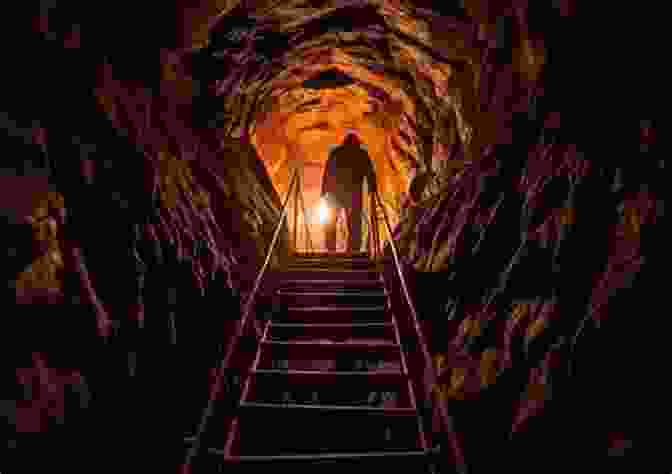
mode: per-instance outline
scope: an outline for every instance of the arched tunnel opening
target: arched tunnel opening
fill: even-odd
[[[658,399],[660,373],[647,368],[664,359],[654,338],[662,302],[662,145],[656,97],[654,35],[624,35],[619,26],[649,18],[611,6],[612,17],[574,1],[403,0],[223,1],[166,2],[158,9],[121,1],[106,9],[60,2],[25,1],[2,35],[8,49],[3,64],[0,194],[3,285],[1,347],[9,349],[1,384],[4,453],[0,458],[0,473],[36,473],[46,458],[54,468],[92,472],[182,471],[215,385],[233,410],[241,377],[218,384],[218,366],[235,339],[235,368],[243,373],[255,351],[255,321],[236,336],[253,294],[257,316],[275,305],[257,285],[260,272],[281,269],[294,252],[325,251],[324,228],[318,217],[322,181],[330,152],[355,130],[374,166],[381,209],[391,227],[380,224],[383,278],[405,283],[432,363],[414,367],[420,380],[435,380],[427,414],[442,473],[551,472],[626,469],[635,472],[669,472],[660,435],[665,404]],[[222,447],[232,418],[225,414],[201,443]],[[287,198],[293,170],[301,169],[301,202]],[[401,285],[389,301],[398,314],[409,312]],[[419,341],[408,339],[406,352],[421,354]],[[192,472],[221,472],[206,464]],[[449,427],[436,419],[448,412]],[[621,55],[636,50],[636,60]]]

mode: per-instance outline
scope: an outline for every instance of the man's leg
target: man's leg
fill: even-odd
[[[336,250],[337,226],[337,215],[340,210],[339,208],[330,208],[329,211],[329,215],[326,223],[325,224],[325,240],[327,249],[332,252]]]
[[[352,206],[348,211],[348,217],[350,236],[349,242],[350,246],[349,252],[358,252],[361,250],[362,236],[362,192],[354,192],[352,198]]]

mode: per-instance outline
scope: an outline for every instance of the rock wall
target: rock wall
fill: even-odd
[[[542,82],[532,83],[514,72],[527,53],[525,49],[485,48],[478,88],[473,90],[480,109],[471,122],[485,133],[490,122],[498,125],[483,140],[477,160],[468,161],[458,174],[436,173],[444,181],[426,189],[426,202],[407,210],[407,221],[396,229],[396,240],[404,259],[439,372],[438,400],[453,414],[471,472],[492,472],[493,468],[523,472],[564,472],[596,466],[603,472],[624,465],[631,469],[644,462],[658,472],[664,464],[658,442],[641,419],[653,419],[662,406],[648,389],[645,394],[627,381],[626,372],[637,372],[642,378],[659,355],[635,308],[663,306],[655,284],[662,253],[662,145],[645,83],[627,73],[615,79],[606,56],[591,62],[596,49],[591,26],[598,16],[585,10],[568,16],[541,3],[513,20],[519,30],[528,31],[547,52]],[[611,100],[624,87],[639,91],[638,104],[620,112]],[[499,45],[499,36],[483,25],[481,42]],[[572,41],[567,42],[566,27],[573,31]],[[489,10],[482,15],[497,17],[497,11]],[[498,453],[493,459],[483,453]]]
[[[190,127],[189,107],[180,92],[187,78],[169,73],[171,56],[157,49],[128,50],[125,59],[91,33],[91,17],[54,16],[43,34],[24,34],[25,54],[50,58],[24,67],[25,83],[17,80],[3,105],[10,118],[21,126],[4,127],[3,148],[14,145],[12,154],[3,158],[3,207],[9,215],[2,231],[12,252],[2,259],[3,274],[9,286],[3,291],[2,347],[12,347],[9,368],[2,373],[3,436],[9,445],[0,467],[8,472],[36,472],[39,460],[49,456],[54,467],[100,472],[134,469],[131,463],[148,459],[157,471],[167,472],[183,459],[182,436],[193,433],[207,398],[212,375],[240,315],[241,294],[249,290],[267,252],[280,215],[281,203],[251,143],[239,140],[220,141],[211,130]],[[36,153],[51,165],[41,180],[22,174],[24,160]],[[44,131],[39,152],[29,138],[18,144],[13,134],[23,129]],[[287,251],[287,234],[281,234],[274,263]],[[81,36],[71,24],[86,19]],[[134,70],[144,54],[144,66]],[[18,57],[7,65],[19,67]]]

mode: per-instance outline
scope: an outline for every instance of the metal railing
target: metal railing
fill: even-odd
[[[369,243],[369,254],[376,263],[379,259],[379,255],[381,251],[380,244],[380,239],[378,229],[378,223],[375,199],[375,190],[370,193],[369,226],[368,224]]]
[[[194,437],[191,438],[191,445],[188,450],[181,474],[189,474],[193,459],[198,455],[202,438],[214,411],[214,406],[221,393],[224,376],[248,323],[255,319],[251,314],[254,301],[275,249],[283,225],[286,221],[288,205],[294,189],[298,184],[298,171],[295,171],[290,182],[289,189],[284,201],[279,221],[277,225],[263,265],[256,278],[253,288],[246,301],[237,329],[217,370],[214,382],[211,387],[209,399]],[[368,216],[369,252],[374,261],[380,262],[384,254],[378,229],[378,205],[382,210],[383,219],[388,233],[388,240],[404,297],[409,309],[412,323],[420,345],[427,383],[424,384],[425,398],[430,401],[434,394],[432,388],[437,386],[437,379],[425,337],[420,324],[416,308],[411,298],[401,265],[398,252],[387,212],[377,191],[373,190],[370,194],[370,211]],[[455,434],[452,429],[453,424],[444,403],[437,403],[439,414],[444,430],[448,435],[454,459],[457,465],[464,466],[463,453]],[[254,326],[258,342],[261,337],[260,328]],[[298,209],[298,193],[295,193],[295,209]]]
[[[425,380],[422,385],[425,392],[425,400],[432,400],[437,386],[437,377],[429,351],[427,341],[424,335],[416,309],[409,292],[406,280],[404,276],[389,220],[387,213],[378,192],[374,191],[372,199],[381,207],[388,234],[388,240],[392,253],[395,267],[397,271],[403,294],[411,316],[411,322],[414,328],[420,346],[422,359],[425,371]],[[460,472],[464,472],[465,468],[464,456],[458,439],[453,429],[454,424],[451,417],[448,413],[445,401],[441,400],[436,404],[443,429],[448,436],[448,440],[454,461]]]
[[[255,297],[258,291],[276,245],[282,227],[286,219],[287,207],[293,187],[297,181],[297,171],[295,171],[291,180],[288,193],[283,204],[281,215],[268,250],[264,263],[255,280],[254,286],[246,301],[236,332],[227,348],[225,355],[221,361],[211,388],[208,402],[203,412],[197,431],[187,452],[186,458],[182,468],[182,474],[189,474],[192,462],[199,452],[201,441],[209,420],[214,412],[214,406],[221,393],[224,375],[230,364],[235,351],[250,319],[257,319],[250,316]],[[255,331],[258,343],[261,338],[260,329],[255,326]]]
[[[303,193],[301,191],[303,184],[298,168],[295,168],[295,174],[297,177],[297,182],[295,188],[293,197],[294,199],[293,234],[294,252],[296,253],[298,249],[298,236],[299,224],[298,226],[299,209],[301,209],[303,214],[303,219],[304,229],[308,251],[312,253],[313,247],[312,240],[307,218],[308,215],[303,197]],[[291,184],[286,196],[292,196]],[[301,205],[299,208],[299,201],[301,201]]]

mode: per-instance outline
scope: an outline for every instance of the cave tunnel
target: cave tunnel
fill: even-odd
[[[610,5],[606,10],[574,1],[404,0],[167,1],[153,8],[140,2],[82,5],[61,1],[26,1],[3,21],[2,156],[0,190],[3,289],[0,310],[4,364],[0,393],[3,421],[0,473],[42,473],[45,465],[63,472],[238,472],[235,465],[185,463],[195,447],[223,449],[244,378],[217,369],[230,347],[242,368],[255,352],[260,322],[240,325],[246,311],[258,315],[276,304],[261,288],[259,274],[276,271],[298,252],[324,251],[318,213],[321,181],[330,151],[355,129],[375,167],[379,208],[390,227],[381,224],[379,269],[399,291],[390,301],[398,315],[407,313],[411,335],[404,344],[420,383],[433,380],[425,412],[436,472],[463,473],[672,472],[663,448],[665,403],[658,401],[664,370],[650,368],[666,359],[652,336],[660,334],[658,314],[664,312],[661,231],[663,162],[656,102],[658,57],[647,8]],[[198,438],[214,387],[219,387],[217,415],[205,437]],[[300,203],[289,191],[293,170],[301,169]],[[363,428],[355,422],[340,424],[344,440]],[[314,465],[305,472],[324,472],[330,465]],[[274,421],[249,435],[261,437]],[[289,437],[293,426],[273,427]],[[646,33],[625,29],[634,23]]]

